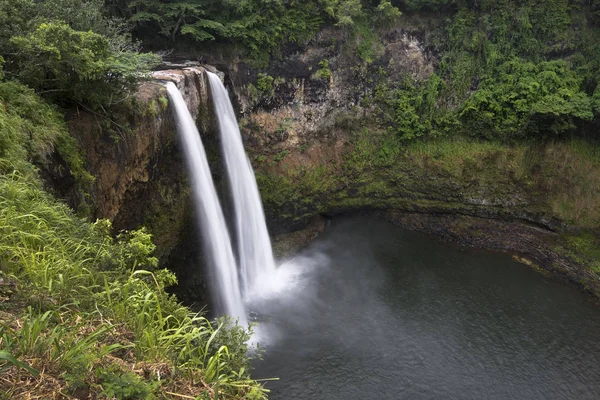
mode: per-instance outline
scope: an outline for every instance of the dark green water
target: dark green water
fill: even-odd
[[[252,305],[265,320],[258,335],[266,350],[263,361],[255,362],[255,377],[279,377],[280,381],[267,383],[272,399],[547,399],[600,399],[600,308],[573,286],[547,278],[505,255],[472,251],[441,244],[425,236],[405,231],[385,222],[359,218],[345,218],[334,222],[321,237],[292,262],[279,268],[288,281],[279,293]]]

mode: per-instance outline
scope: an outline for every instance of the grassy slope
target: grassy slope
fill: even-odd
[[[75,146],[70,140],[60,115],[23,86],[12,83],[0,83],[0,388],[1,398],[80,398],[84,397],[148,399],[157,398],[247,398],[263,398],[263,388],[249,377],[249,361],[246,355],[248,332],[239,327],[229,328],[226,321],[210,322],[200,315],[193,314],[165,292],[164,287],[175,282],[173,274],[165,270],[155,270],[157,260],[150,255],[154,249],[150,236],[143,230],[121,234],[115,239],[109,235],[110,225],[106,220],[93,223],[83,220],[45,191],[33,162],[42,163],[56,148],[80,179],[87,179]]]

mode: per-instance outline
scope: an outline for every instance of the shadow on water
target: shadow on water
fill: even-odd
[[[386,222],[354,217],[336,220],[319,239],[293,259],[283,263],[277,271],[276,283],[270,292],[253,299],[249,307],[261,321],[256,338],[266,350],[264,360],[255,362],[255,377],[279,377],[280,381],[267,383],[272,399],[507,399],[600,398],[600,342],[596,339],[600,329],[600,309],[574,287],[547,278],[501,254],[469,251],[436,242],[425,236],[405,231]]]

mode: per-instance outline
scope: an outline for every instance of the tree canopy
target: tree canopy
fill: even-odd
[[[4,61],[4,75],[10,79],[18,79],[51,100],[66,105],[74,102],[87,104],[92,107],[106,107],[121,101],[135,88],[137,81],[159,61],[159,57],[149,53],[139,53],[139,44],[133,41],[128,30],[129,22],[107,15],[103,0],[47,0],[36,2],[29,0],[17,0],[0,3],[0,56]]]
[[[305,43],[325,26],[345,31],[363,63],[372,64],[377,56],[373,49],[379,32],[392,26],[403,12],[442,15],[442,31],[432,31],[431,45],[440,61],[436,65],[435,81],[395,83],[387,93],[388,99],[377,98],[388,118],[383,122],[404,138],[434,136],[454,130],[458,121],[469,132],[480,132],[483,137],[531,137],[545,132],[551,136],[567,133],[599,113],[598,80],[600,76],[600,56],[597,50],[600,27],[600,0],[535,0],[513,1],[477,0],[96,0],[16,0],[0,3],[0,79],[18,79],[51,100],[64,105],[83,103],[96,108],[120,104],[136,86],[136,82],[158,62],[158,56],[140,52],[142,42],[158,48],[181,50],[225,46],[235,49],[234,53],[265,67],[282,45],[290,42]]]

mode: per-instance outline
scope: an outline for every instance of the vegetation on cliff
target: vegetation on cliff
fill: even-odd
[[[590,5],[584,2],[561,0],[543,2],[533,1],[522,2],[478,2],[476,6],[455,2],[424,2],[421,7],[415,2],[410,8],[424,10],[441,7],[451,16],[448,22],[432,32],[432,43],[439,59],[435,73],[428,80],[417,82],[410,80],[390,84],[386,79],[384,70],[372,97],[379,106],[382,125],[394,131],[404,138],[468,135],[475,138],[498,139],[505,142],[517,139],[544,139],[571,135],[591,126],[589,123],[598,117],[598,83],[600,67],[600,59],[594,45],[600,38],[600,27]]]
[[[327,86],[318,83],[319,73],[313,74],[302,86],[304,105],[287,93],[294,83],[276,85],[270,99],[284,98],[282,102],[253,99],[244,129],[251,139],[274,145],[256,146],[260,188],[272,219],[282,224],[299,224],[318,213],[331,213],[362,209],[394,209],[414,212],[454,214],[522,221],[552,230],[562,235],[561,253],[575,260],[585,270],[600,274],[597,249],[600,224],[600,171],[598,143],[600,58],[596,48],[600,38],[597,2],[581,1],[391,1],[404,13],[393,26],[365,25],[357,19],[354,33],[360,39],[340,46],[331,30],[304,46],[299,61],[318,71],[325,56],[327,61]],[[267,113],[294,117],[261,137],[256,128],[269,128]],[[326,116],[329,120],[321,125],[297,116],[295,109]],[[280,64],[274,60],[273,79],[282,81]],[[573,279],[591,291],[600,293],[596,284]],[[406,62],[392,54],[404,51]],[[317,126],[313,131],[301,124],[308,122]],[[334,109],[332,104],[347,106],[344,110]],[[420,63],[430,63],[431,69],[422,68]],[[306,106],[311,101],[320,105]]]
[[[244,1],[152,1],[118,0],[109,5],[113,13],[135,24],[135,33],[149,43],[162,36],[168,39],[163,45],[178,48],[187,46],[202,48],[214,42],[221,46],[237,45],[239,55],[248,57],[266,67],[270,55],[277,54],[281,46],[291,42],[305,46],[323,26],[332,26],[344,33],[345,47],[352,47],[362,63],[377,64],[380,44],[378,34],[383,33],[398,19],[441,14],[445,20],[434,27],[423,28],[432,38],[427,44],[438,56],[435,74],[428,80],[416,82],[407,76],[405,81],[389,82],[384,67],[380,72],[378,89],[371,93],[381,109],[382,124],[406,139],[468,132],[475,137],[506,139],[563,135],[574,132],[592,120],[599,113],[600,93],[598,86],[600,59],[596,47],[600,34],[600,4],[596,1],[571,0],[527,1],[410,0],[394,1],[339,0],[283,1],[248,0]]]
[[[148,1],[130,0],[117,0],[110,2],[109,9],[115,14],[136,24],[136,34],[144,40],[153,41],[165,38],[162,42],[164,46],[181,46],[182,42],[190,46],[203,46],[206,42],[215,41],[222,44],[238,46],[241,53],[248,55],[263,64],[267,62],[270,54],[277,51],[279,46],[292,42],[301,43],[310,40],[325,24],[333,24],[345,29],[353,29],[359,21],[365,23],[372,17],[372,22],[386,21],[400,15],[399,10],[391,5],[390,0],[372,1],[348,0],[310,0],[306,1],[260,0],[246,0],[242,1],[222,0],[218,1],[206,0],[179,0],[175,1],[157,0]]]
[[[302,164],[298,158],[310,158],[312,139],[299,138],[295,156],[290,148],[278,148],[268,163],[265,154],[258,155],[257,161],[264,174],[260,177],[264,198],[285,215],[302,216],[289,208],[325,211],[332,206],[330,197],[353,197],[357,186],[362,200],[385,207],[393,197],[404,197],[408,203],[422,195],[444,201],[433,188],[422,188],[428,182],[415,175],[421,172],[434,178],[447,179],[461,189],[464,201],[484,197],[481,192],[489,192],[491,197],[511,196],[521,189],[525,194],[524,207],[561,220],[573,228],[598,229],[598,144],[600,57],[595,45],[600,41],[599,5],[594,2],[560,0],[548,1],[492,1],[416,0],[390,3],[405,13],[393,27],[373,25],[373,17],[355,20],[354,31],[363,40],[354,48],[335,42],[336,37],[306,44],[307,52],[304,57],[310,59],[310,54],[334,54],[335,59],[313,59],[313,67],[318,70],[310,79],[321,79],[323,64],[334,91],[352,76],[357,104],[342,112],[331,113],[336,119],[323,128],[328,133],[342,132],[348,137],[342,155],[327,155],[321,165]],[[428,73],[415,73],[410,62],[397,74],[396,58],[381,49],[403,35],[415,38],[409,46],[421,46],[419,52],[431,60],[433,68]],[[275,75],[269,90],[257,90],[259,100],[250,95],[255,111],[269,102],[260,102],[260,97],[287,96],[284,78]],[[453,166],[444,161],[442,170],[434,168],[440,158],[446,158],[444,149],[451,149]],[[304,129],[291,121],[275,130],[299,131]],[[253,136],[255,128],[251,119],[246,124],[246,132]],[[375,185],[385,193],[368,192],[365,186]],[[515,178],[509,187],[503,184],[505,175]],[[268,75],[262,72],[258,77],[256,88]],[[522,154],[516,158],[504,159],[509,154]],[[322,205],[306,207],[313,200]],[[495,159],[503,159],[506,164],[496,164]],[[418,162],[424,156],[432,161]],[[290,181],[289,188],[280,180]],[[374,33],[370,38],[364,30]],[[487,181],[487,175],[496,177]]]
[[[141,77],[159,62],[159,57],[149,53],[141,53],[139,44],[131,40],[126,21],[106,16],[103,0],[48,0],[40,2],[29,0],[17,0],[0,3],[0,56],[4,58],[4,79],[16,79],[33,88],[46,98],[65,107],[76,104],[102,109],[121,103],[127,99]]]

